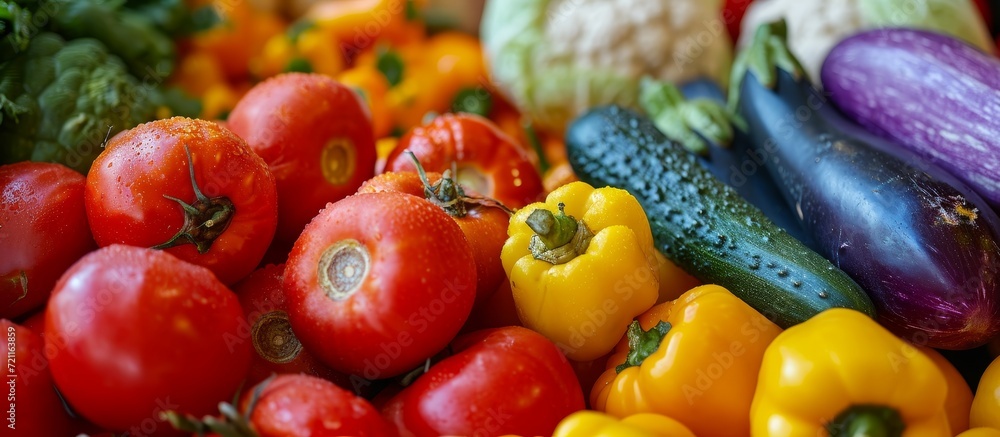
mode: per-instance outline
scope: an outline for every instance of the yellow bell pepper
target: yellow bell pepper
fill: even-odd
[[[804,323],[791,327],[777,337],[766,351],[750,415],[753,435],[780,437],[833,435],[839,436],[951,437],[945,406],[948,382],[933,361],[923,353],[896,337],[865,314],[848,309],[836,308],[822,312]]]
[[[956,437],[1000,437],[1000,429],[992,428],[979,427],[968,430],[957,435]]]
[[[970,425],[973,427],[987,427],[1000,429],[1000,358],[996,358],[986,370],[980,380],[972,406],[970,418]]]
[[[676,300],[655,306],[638,318],[608,361],[608,368],[594,386],[590,398],[592,408],[620,417],[643,412],[652,412],[676,418],[697,435],[737,437],[750,435],[749,412],[764,351],[781,329],[723,287],[705,284],[688,291]]]
[[[973,394],[971,389],[960,372],[942,355],[932,348],[922,347],[918,349],[930,358],[942,373],[947,382],[947,393],[945,407],[949,422],[951,433],[956,435],[969,429],[970,410],[973,402]]]
[[[626,331],[632,318],[648,309],[658,298],[658,285],[652,236],[646,216],[638,201],[624,190],[613,188],[595,189],[584,182],[573,182],[550,193],[544,203],[535,203],[522,208],[511,218],[507,240],[502,250],[501,259],[509,278],[519,317],[525,326],[542,334],[557,344],[570,359],[580,361],[593,360],[609,352]]]
[[[571,414],[561,421],[554,432],[553,437],[696,437],[691,431],[678,421],[663,415],[648,413],[643,413],[629,416],[621,419],[599,412],[586,410]]]

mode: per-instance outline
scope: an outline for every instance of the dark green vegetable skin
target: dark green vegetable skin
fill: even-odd
[[[570,164],[581,179],[595,186],[613,186],[627,190],[638,199],[647,214],[657,247],[668,258],[703,282],[723,286],[780,326],[787,327],[804,321],[821,311],[834,307],[846,307],[874,316],[875,312],[871,301],[856,283],[820,255],[809,249],[768,220],[759,210],[746,202],[732,189],[714,177],[698,163],[695,157],[680,145],[664,136],[649,119],[620,107],[605,107],[595,109],[575,120],[567,131],[566,142]]]

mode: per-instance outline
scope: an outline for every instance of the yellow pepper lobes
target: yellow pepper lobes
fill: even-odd
[[[500,256],[508,276],[519,317],[525,326],[542,334],[557,344],[571,360],[589,361],[607,354],[624,334],[632,318],[651,307],[658,297],[658,281],[651,233],[646,216],[638,201],[624,190],[613,188],[595,189],[584,182],[573,182],[549,194],[545,202],[528,205],[517,212],[510,221],[507,240]]]
[[[970,418],[970,425],[973,427],[986,427],[1000,429],[1000,358],[996,358],[986,370],[980,380],[972,406]]]
[[[863,313],[847,309],[836,308],[825,311],[779,335],[766,351],[750,416],[753,435],[776,437],[856,436],[915,437],[951,437],[945,407],[947,384],[945,377],[930,358],[892,334]]]
[[[552,437],[696,437],[691,431],[678,421],[663,415],[648,413],[637,414],[621,419],[602,413],[594,411],[579,411],[568,416],[560,422]]]
[[[651,412],[674,417],[699,436],[746,436],[750,434],[749,411],[762,358],[768,345],[782,330],[723,287],[705,284],[688,291],[675,300],[655,306],[639,317],[608,361],[608,368],[594,386],[590,397],[592,407],[618,417],[644,412]]]
[[[973,392],[961,374],[943,355],[931,348],[922,347],[918,349],[930,358],[945,377],[947,384],[947,394],[945,402],[945,408],[949,421],[950,430],[953,435],[969,430],[969,414],[973,400]]]

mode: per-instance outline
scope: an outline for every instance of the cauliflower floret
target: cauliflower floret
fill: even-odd
[[[879,27],[898,26],[932,29],[957,36],[989,52],[993,51],[986,27],[970,0],[758,0],[750,5],[743,20],[739,45],[744,46],[750,42],[758,26],[784,18],[788,25],[788,38],[791,51],[799,60],[811,78],[817,82],[822,64],[831,49],[844,38],[865,30]]]
[[[706,76],[725,84],[732,59],[731,42],[720,14],[722,0],[493,0],[487,4],[482,27],[482,38],[495,84],[525,113],[544,126],[560,130],[574,117],[594,106],[614,103],[637,108],[640,80],[644,76],[675,83]]]

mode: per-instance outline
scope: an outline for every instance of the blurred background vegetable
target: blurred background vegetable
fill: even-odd
[[[802,63],[811,78],[818,80],[820,67],[832,47],[842,39],[862,30],[885,27],[911,27],[933,30],[956,36],[990,53],[995,52],[995,45],[990,37],[985,21],[972,0],[756,0],[746,12],[739,41],[741,46],[749,44],[754,32],[759,25],[782,18],[788,22],[791,51]]]
[[[638,104],[640,78],[647,75],[661,81],[680,82],[707,75],[724,84],[731,59],[731,46],[724,23],[719,19],[722,8],[722,0],[631,0],[612,3],[594,0],[562,1],[538,0],[495,0],[487,3],[482,23],[481,34],[494,82],[524,113],[544,127],[561,131],[570,120],[592,106],[614,103],[635,108]]]

